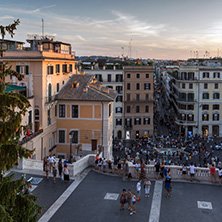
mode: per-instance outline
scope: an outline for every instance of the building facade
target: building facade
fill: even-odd
[[[176,123],[178,127],[179,135],[184,136],[198,135],[209,136],[222,136],[222,118],[221,114],[222,108],[222,97],[221,93],[222,87],[222,81],[221,77],[222,73],[222,67],[196,66],[181,66],[178,70],[172,73],[168,74],[170,89],[170,94],[169,98],[171,102],[175,108],[176,114]]]
[[[124,119],[125,139],[133,139],[143,137],[153,137],[153,79],[154,71],[153,67],[147,66],[125,66],[124,69]]]

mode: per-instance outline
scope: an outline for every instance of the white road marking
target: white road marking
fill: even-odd
[[[90,169],[86,169],[80,176],[74,178],[75,180],[64,192],[51,206],[44,214],[39,220],[39,222],[48,222],[51,218],[58,210],[62,205],[68,198],[78,186],[87,175],[89,173]]]
[[[153,196],[151,208],[149,220],[149,222],[159,222],[160,214],[161,203],[162,195],[162,191],[163,181],[156,181],[155,184]]]
[[[106,193],[105,197],[104,198],[104,199],[109,200],[117,200],[119,196],[119,194],[117,193]]]
[[[212,207],[212,203],[211,202],[197,201],[198,208],[203,209],[208,209],[212,210],[213,208]]]

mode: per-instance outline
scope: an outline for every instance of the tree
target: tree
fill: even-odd
[[[0,65],[0,221],[8,222],[9,221],[37,221],[42,208],[34,202],[38,199],[33,195],[24,195],[22,191],[24,191],[25,187],[31,185],[22,178],[20,180],[14,181],[11,176],[2,177],[4,172],[11,169],[17,162],[19,158],[28,158],[34,150],[29,150],[19,145],[19,140],[23,127],[21,124],[22,117],[27,111],[27,109],[30,105],[26,97],[15,92],[4,92],[8,84],[6,81],[6,77],[10,77],[15,76],[18,80],[22,80],[23,76],[12,69],[8,62],[1,62]],[[0,57],[4,57],[4,51],[2,48],[2,44],[7,33],[13,37],[17,26],[18,26],[21,21],[17,20],[6,26],[0,26],[0,30],[2,39],[0,41]]]

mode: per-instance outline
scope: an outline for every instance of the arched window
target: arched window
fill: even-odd
[[[35,120],[39,120],[39,110],[37,109],[35,109]]]

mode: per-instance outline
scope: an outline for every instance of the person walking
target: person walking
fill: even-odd
[[[154,166],[156,170],[156,180],[160,179],[159,178],[160,169],[160,165],[159,161],[156,161]]]
[[[47,180],[49,180],[49,169],[50,169],[49,165],[49,161],[47,161],[45,168],[45,169]]]
[[[165,184],[166,194],[167,197],[171,197],[171,192],[172,186],[171,177],[168,175],[165,180]]]
[[[123,189],[120,196],[120,210],[124,210],[124,204],[125,206],[127,199],[126,201],[127,192],[126,194],[126,189]]]
[[[219,183],[222,183],[222,168],[220,167],[218,171],[219,181]]]
[[[128,210],[132,210],[132,193],[130,189],[128,189],[127,196]]]
[[[189,168],[190,168],[190,172],[191,182],[192,182],[195,175],[195,170],[193,162],[191,162],[191,164]]]
[[[150,189],[151,185],[151,181],[148,179],[150,178],[146,178],[146,181],[144,183],[145,193],[145,197],[149,197]]]
[[[57,170],[55,166],[53,166],[53,177],[54,185],[56,182]]]
[[[69,180],[69,171],[70,171],[66,163],[63,170],[64,178],[64,182],[68,182]]]
[[[136,175],[136,179],[139,179],[140,173],[140,168],[141,166],[139,160],[138,160],[135,165]]]
[[[60,179],[62,177],[62,173],[63,167],[62,158],[60,158],[58,164],[58,168]]]
[[[132,192],[132,209],[130,215],[132,215],[136,213],[136,205],[135,207],[136,203],[136,198],[135,193]]]
[[[208,169],[210,169],[211,181],[212,183],[216,183],[216,168],[213,163],[212,166]]]
[[[137,201],[140,201],[141,200],[140,196],[141,198],[141,186],[142,180],[139,180],[136,186],[137,194],[138,196]]]

